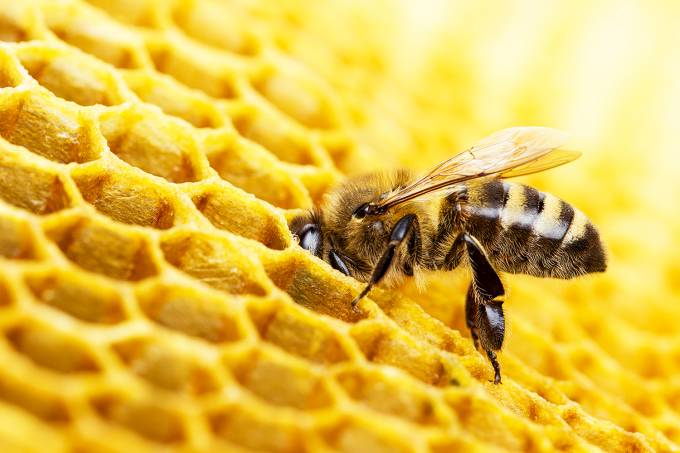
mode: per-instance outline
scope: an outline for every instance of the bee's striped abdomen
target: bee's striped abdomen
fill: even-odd
[[[494,265],[501,271],[547,277],[567,278],[592,272],[603,271],[605,267],[605,258],[598,234],[586,216],[567,203],[549,194],[540,192],[532,187],[500,180],[493,180],[483,184],[468,186],[467,194],[465,230],[477,238],[485,248]]]

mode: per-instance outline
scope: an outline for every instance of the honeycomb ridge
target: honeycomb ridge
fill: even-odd
[[[602,357],[594,344],[552,343],[521,321],[513,327],[515,340],[530,353],[503,355],[504,385],[491,385],[489,365],[458,329],[447,326],[407,296],[375,289],[360,316],[348,307],[360,286],[298,248],[286,223],[300,209],[308,208],[341,178],[361,145],[353,133],[352,111],[326,82],[288,53],[264,22],[269,15],[242,2],[192,1],[7,1],[0,10],[0,332],[0,451],[95,451],[269,451],[288,452],[357,451],[441,452],[454,451],[672,451],[680,440],[677,385],[661,396],[643,378]],[[595,384],[609,389],[636,388],[640,391],[610,399]],[[462,278],[446,288],[465,291]],[[546,300],[559,298],[545,290]]]

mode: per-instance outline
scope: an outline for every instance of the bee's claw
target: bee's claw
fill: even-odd
[[[498,363],[496,354],[492,351],[488,349],[487,348],[486,352],[489,359],[490,360],[494,370],[494,378],[493,383],[497,385],[501,383],[501,372],[499,363]]]

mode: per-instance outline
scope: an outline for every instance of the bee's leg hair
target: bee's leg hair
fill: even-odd
[[[395,225],[391,231],[390,240],[386,248],[373,271],[370,279],[367,285],[355,299],[351,303],[352,308],[355,309],[359,301],[368,294],[374,285],[380,282],[387,272],[393,260],[396,248],[402,243],[412,229],[412,227],[417,218],[415,214],[408,214],[400,219]]]
[[[329,253],[329,260],[332,267],[345,275],[350,276],[350,272],[346,264],[339,254],[332,248]]]
[[[467,296],[473,299],[470,303],[474,304],[477,309],[473,310],[474,319],[467,322],[473,321],[476,332],[479,336],[479,340],[489,359],[494,369],[494,384],[501,384],[501,377],[500,366],[497,360],[495,351],[501,350],[505,333],[505,321],[502,307],[503,301],[496,299],[505,295],[505,291],[499,276],[492,266],[480,243],[472,236],[465,233],[464,238],[473,276],[473,281]]]

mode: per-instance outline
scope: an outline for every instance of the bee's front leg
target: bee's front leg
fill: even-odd
[[[500,365],[497,360],[496,353],[502,347],[505,331],[505,321],[502,306],[503,301],[496,299],[504,296],[505,292],[501,281],[497,273],[493,268],[481,245],[475,238],[468,234],[464,234],[464,239],[473,274],[473,280],[467,295],[466,306],[466,317],[476,348],[481,343],[494,369],[494,383],[498,385],[501,381]]]
[[[417,222],[417,217],[413,214],[407,214],[397,222],[391,232],[389,243],[375,267],[368,283],[362,291],[351,303],[352,309],[356,310],[357,305],[360,300],[369,293],[373,286],[381,281],[391,266],[397,248],[406,238],[409,233]]]

